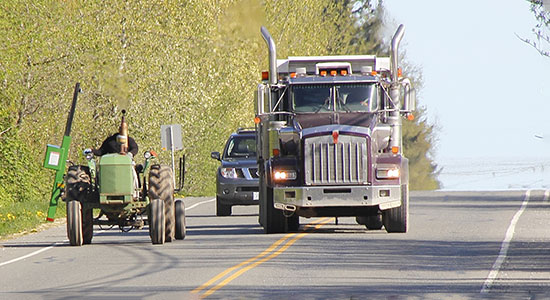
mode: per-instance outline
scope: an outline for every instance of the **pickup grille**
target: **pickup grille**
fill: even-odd
[[[353,184],[367,184],[367,179],[368,163],[367,140],[365,137],[342,135],[338,138],[338,143],[334,144],[332,135],[307,138],[304,143],[305,159],[304,158],[305,181],[306,185],[330,185]]]

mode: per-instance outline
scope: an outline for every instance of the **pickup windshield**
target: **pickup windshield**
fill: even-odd
[[[231,138],[227,145],[225,154],[225,158],[235,158],[239,159],[256,157],[256,144],[254,136],[246,137],[242,136],[238,137],[236,136]]]
[[[291,92],[293,111],[298,113],[302,112],[306,113],[329,112],[368,112],[376,110],[378,100],[375,85],[374,83],[362,83],[360,84],[327,84],[293,85]]]

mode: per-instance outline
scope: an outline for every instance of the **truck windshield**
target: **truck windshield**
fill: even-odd
[[[359,84],[335,84],[296,85],[292,87],[291,95],[293,108],[294,112],[308,112],[312,113],[333,111],[342,112],[369,112],[377,109],[377,102],[378,102],[375,85],[374,83],[361,83]]]

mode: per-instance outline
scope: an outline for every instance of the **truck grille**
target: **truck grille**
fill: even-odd
[[[306,185],[328,185],[351,184],[366,184],[368,165],[367,139],[363,137],[344,135],[340,135],[337,145],[333,143],[333,137],[330,135],[307,138],[304,144],[305,158],[304,162],[305,178]]]

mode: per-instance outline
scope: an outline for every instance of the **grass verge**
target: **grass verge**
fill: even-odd
[[[32,232],[43,223],[47,223],[46,218],[48,206],[48,203],[41,203],[29,201],[27,202],[23,202],[4,204],[0,207],[0,239],[3,239],[11,235],[24,232]],[[56,214],[56,219],[65,217],[65,202],[59,201]]]

